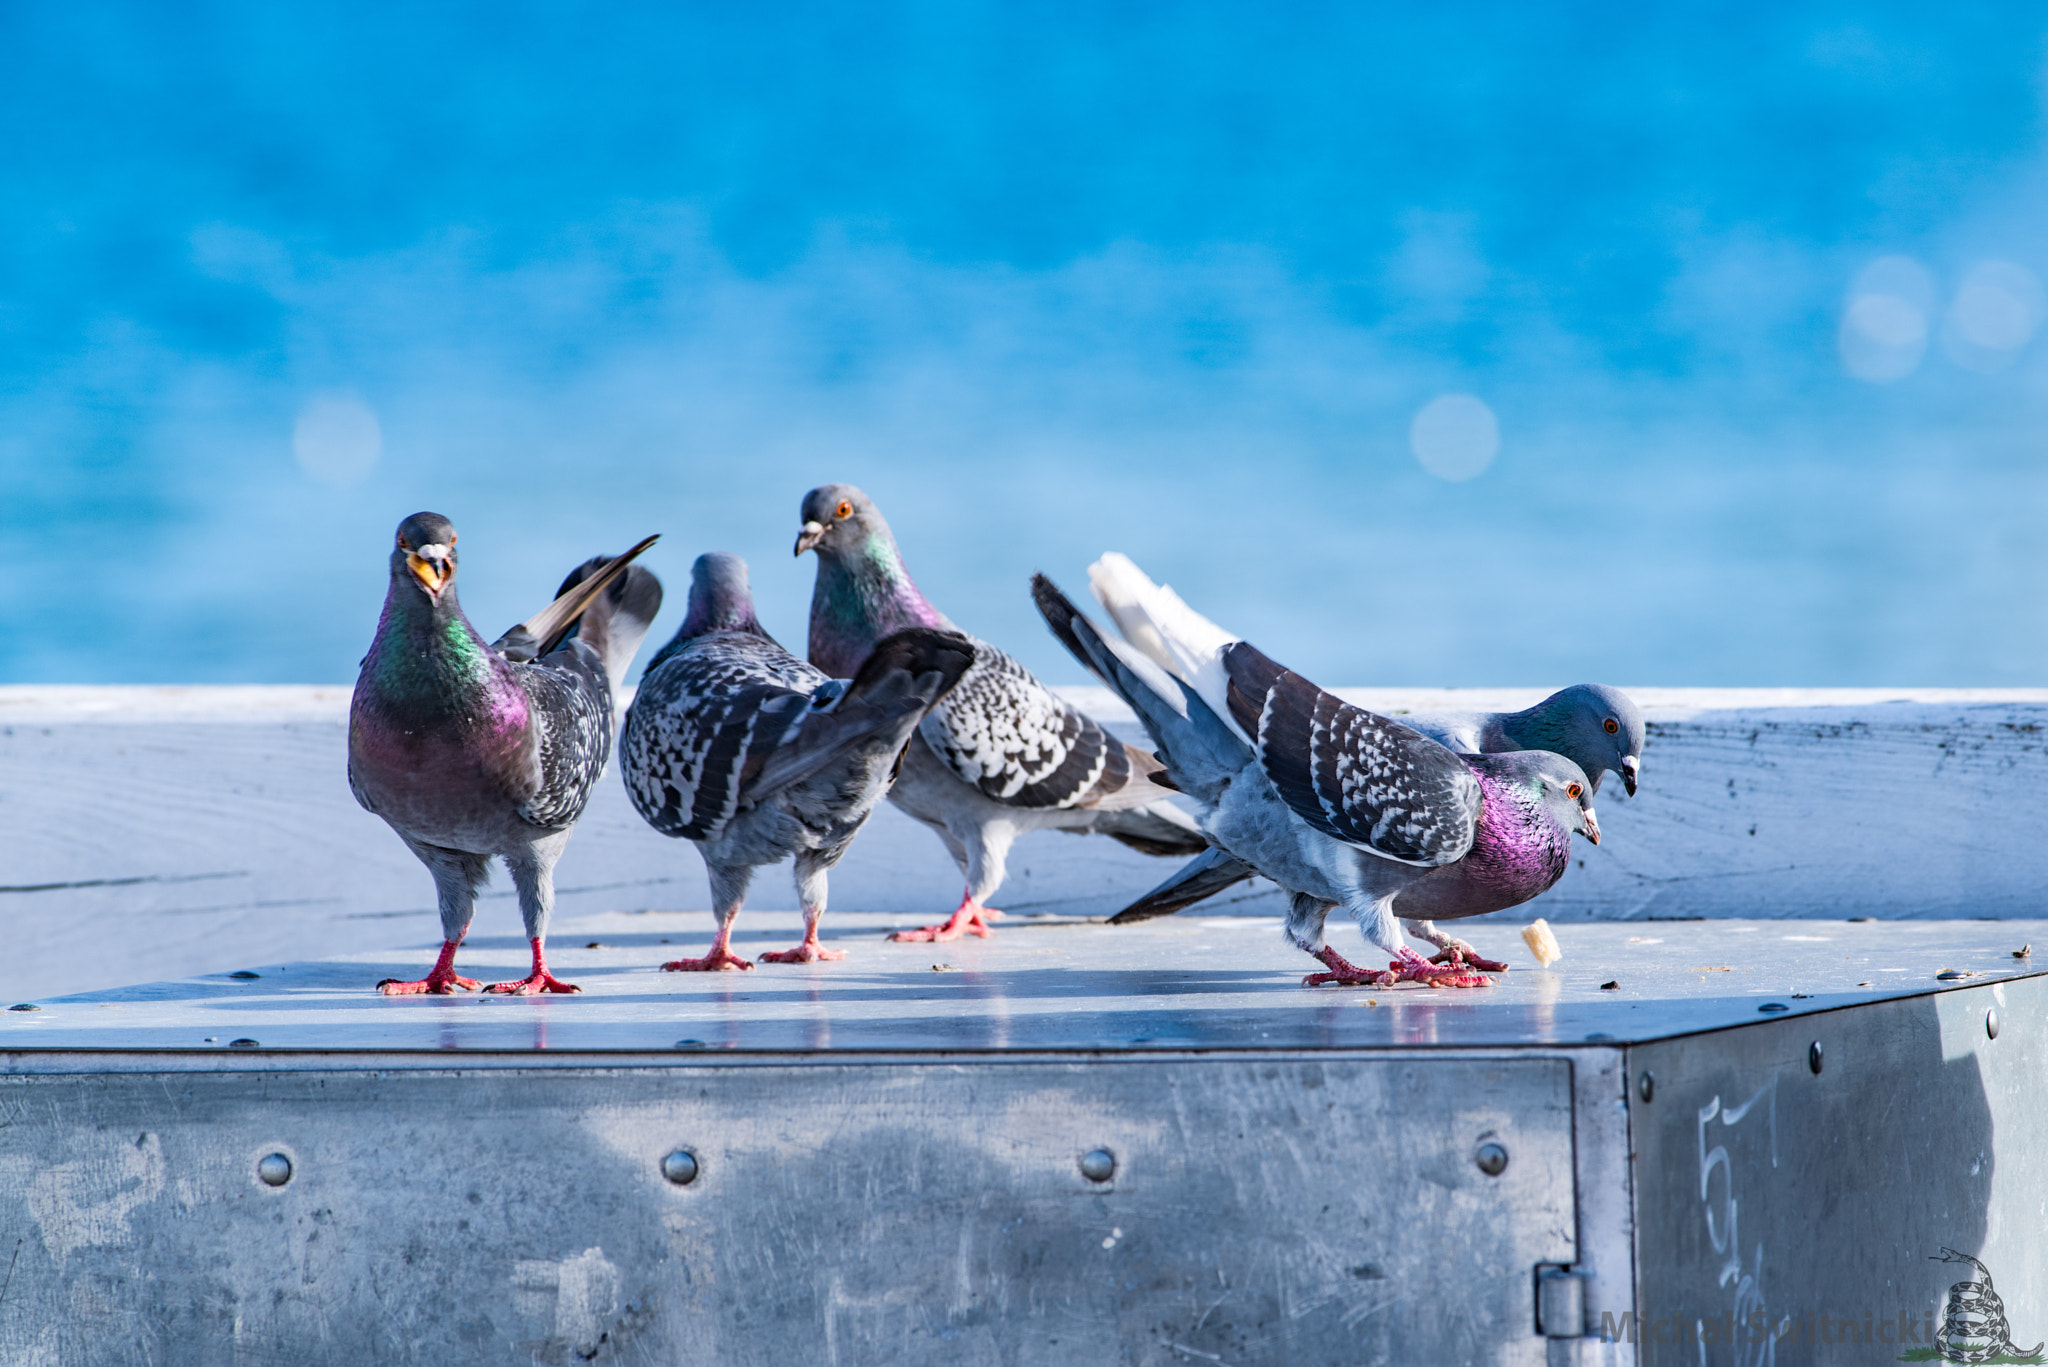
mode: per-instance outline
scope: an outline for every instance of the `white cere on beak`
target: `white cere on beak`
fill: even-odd
[[[423,559],[446,559],[450,555],[451,547],[440,543],[429,543],[419,547],[412,553]]]

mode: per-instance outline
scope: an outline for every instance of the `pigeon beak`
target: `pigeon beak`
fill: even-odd
[[[795,542],[794,555],[801,556],[804,552],[814,549],[822,540],[826,530],[823,525],[815,521],[805,521]]]
[[[1581,808],[1583,817],[1583,832],[1592,844],[1599,845],[1601,841],[1600,830],[1594,810],[1590,807]]]
[[[407,553],[407,567],[431,597],[438,599],[452,575],[452,566],[445,546],[429,545]]]
[[[1636,795],[1639,779],[1639,761],[1635,756],[1627,756],[1622,761],[1622,776],[1626,792],[1631,797]]]

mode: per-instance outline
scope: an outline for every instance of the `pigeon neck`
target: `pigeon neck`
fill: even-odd
[[[452,587],[430,602],[407,584],[392,584],[375,637],[361,671],[377,710],[399,720],[425,726],[441,718],[482,718],[492,730],[523,727],[527,720],[524,694],[509,677],[510,667],[487,647],[463,614]]]
[[[874,536],[846,557],[836,554],[821,557],[810,617],[809,654],[812,663],[834,677],[851,678],[882,636],[917,626],[953,630],[952,624],[927,601],[910,578],[892,537]]]
[[[1595,772],[1595,767],[1587,762],[1593,757],[1579,754],[1567,746],[1571,744],[1568,724],[1570,713],[1568,709],[1553,709],[1548,699],[1524,711],[1500,715],[1498,728],[1512,749],[1549,751],[1573,760],[1589,773]]]
[[[1538,794],[1512,776],[1495,772],[1482,763],[1472,765],[1482,791],[1482,806],[1469,859],[1493,874],[1494,881],[1530,886],[1523,899],[1549,887],[1563,872],[1569,858],[1571,833],[1560,829],[1549,817]]]

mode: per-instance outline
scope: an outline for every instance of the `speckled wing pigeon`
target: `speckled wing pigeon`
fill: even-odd
[[[650,537],[619,558],[595,558],[572,571],[549,607],[486,646],[457,602],[455,528],[440,514],[418,513],[398,528],[383,612],[352,696],[348,770],[353,793],[364,808],[385,820],[430,871],[436,883],[445,944],[424,980],[381,982],[384,994],[444,993],[478,986],[453,968],[493,855],[510,868],[533,955],[530,976],[485,989],[521,995],[579,990],[548,972],[543,945],[553,901],[553,869],[611,752],[615,690],[661,602],[660,582],[631,560],[655,540]]]
[[[1406,945],[1392,908],[1397,897],[1435,879],[1446,889],[1437,915],[1477,915],[1517,904],[1549,888],[1565,870],[1573,830],[1598,840],[1588,781],[1575,763],[1545,751],[1465,757],[1397,722],[1345,703],[1199,618],[1155,614],[1150,624],[1190,677],[1184,682],[1132,645],[1108,639],[1045,576],[1035,576],[1033,596],[1054,634],[1139,714],[1174,782],[1199,805],[1201,827],[1213,846],[1289,891],[1288,938],[1327,966],[1304,982],[1387,986],[1402,980],[1442,986],[1483,986],[1491,980],[1461,964],[1433,965]],[[1323,942],[1324,920],[1336,904],[1352,912],[1369,942],[1391,956],[1385,973],[1354,966]]]
[[[974,663],[974,644],[954,632],[919,626],[884,637],[849,680],[835,680],[781,648],[758,623],[742,559],[710,553],[694,563],[688,613],[675,638],[651,661],[626,719],[620,761],[631,801],[656,830],[693,841],[706,863],[718,926],[707,956],[662,964],[672,972],[751,968],[729,949],[730,934],[755,868],[792,856],[805,926],[804,941],[791,950],[761,955],[763,962],[810,962],[844,957],[819,945],[818,926],[826,908],[828,875],[888,789],[919,724]]]
[[[1635,795],[1647,727],[1640,711],[1625,692],[1605,685],[1585,684],[1565,688],[1520,712],[1402,713],[1396,720],[1462,754],[1492,754],[1544,749],[1573,760],[1589,777],[1595,795],[1607,771],[1620,772],[1628,795]],[[1125,556],[1111,552],[1090,567],[1091,588],[1128,640],[1169,672],[1178,674],[1183,664],[1152,623],[1155,614],[1185,623],[1198,621],[1210,639],[1229,635],[1194,612],[1168,587],[1155,584]],[[1110,919],[1112,924],[1125,924],[1179,911],[1253,876],[1242,863],[1211,849]],[[1395,908],[1410,933],[1438,947],[1437,962],[1465,962],[1486,972],[1506,972],[1506,964],[1479,958],[1468,943],[1442,932],[1418,910],[1425,897],[1419,892],[1397,898]]]
[[[898,940],[951,940],[965,932],[985,936],[996,913],[986,902],[1003,880],[1007,852],[1018,835],[1040,829],[1103,833],[1150,855],[1188,855],[1207,848],[1193,821],[1173,803],[1153,757],[1127,746],[1047,689],[1018,662],[989,643],[975,640],[976,661],[964,679],[923,721],[889,800],[937,833],[967,879],[963,899],[945,923],[893,935]],[[796,552],[816,551],[819,563],[811,609],[808,652],[811,662],[834,676],[851,675],[884,635],[913,626],[953,628],[911,581],[889,526],[866,495],[849,484],[814,488],[803,499]]]

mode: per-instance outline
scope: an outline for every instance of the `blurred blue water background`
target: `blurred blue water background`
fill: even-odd
[[[1330,684],[2004,684],[2048,677],[2048,345],[2039,337],[2048,264],[2043,12],[2036,7],[1792,3],[1646,12],[1639,6],[842,5],[710,6],[113,5],[71,2],[0,6],[0,603],[9,681],[347,681],[376,618],[391,528],[422,507],[461,526],[464,602],[487,633],[535,609],[570,563],[662,530],[652,561],[678,594],[699,550],[747,555],[770,628],[800,643],[812,566],[790,559],[800,493],[825,479],[861,483],[891,516],[924,588],[949,614],[1062,682],[1081,678],[1031,614],[1024,578],[1041,567],[1078,590],[1095,553],[1118,548],[1281,659]]]

